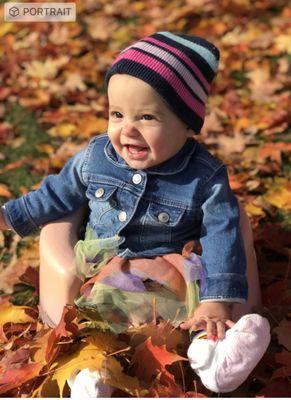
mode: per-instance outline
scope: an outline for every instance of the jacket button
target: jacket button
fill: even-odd
[[[119,221],[122,222],[126,221],[127,217],[127,215],[125,211],[121,211],[118,216]]]
[[[164,212],[160,213],[158,216],[158,220],[163,223],[167,223],[168,222],[170,218],[168,214]]]
[[[132,180],[134,184],[138,184],[141,183],[142,179],[142,176],[138,173],[137,173],[133,175]]]
[[[95,192],[95,197],[99,198],[103,196],[105,192],[104,188],[98,188]]]

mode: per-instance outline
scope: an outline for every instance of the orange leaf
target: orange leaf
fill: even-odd
[[[53,329],[48,338],[45,358],[47,361],[51,360],[58,354],[59,350],[58,342],[65,338],[71,338],[76,336],[78,332],[78,327],[73,321],[76,316],[76,309],[72,306],[66,306],[64,308],[61,320],[57,326],[57,327]]]
[[[18,387],[31,379],[36,377],[39,373],[43,366],[42,364],[38,363],[33,363],[25,364],[19,363],[21,364],[14,364],[3,372],[0,377],[0,393],[4,393],[10,390]]]
[[[0,183],[0,196],[8,198],[11,198],[12,197],[12,193],[9,190],[7,185],[3,184]]]
[[[188,359],[182,357],[177,354],[168,352],[165,345],[161,346],[154,346],[150,337],[144,343],[138,346],[132,360],[133,364],[137,364],[136,375],[137,376],[147,381],[151,381],[153,377],[157,375],[158,372],[169,374],[165,367],[177,361],[184,361]]]

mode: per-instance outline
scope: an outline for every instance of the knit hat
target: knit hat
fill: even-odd
[[[166,32],[157,32],[138,41],[128,47],[120,53],[105,75],[105,83],[108,88],[109,79],[115,74],[127,74],[138,78],[149,84],[166,102],[172,111],[198,135],[203,124],[205,115],[205,108],[212,81],[217,73],[219,57],[219,50],[210,42],[200,37],[196,36]]]

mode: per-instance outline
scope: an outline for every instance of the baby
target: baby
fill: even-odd
[[[129,315],[138,314],[155,300],[157,315],[184,329],[205,330],[204,340],[201,333],[192,340],[188,353],[191,366],[199,374],[204,385],[217,392],[232,391],[243,382],[265,352],[270,339],[268,321],[256,314],[244,315],[235,325],[232,319],[232,305],[246,302],[248,291],[244,246],[239,224],[239,209],[237,201],[229,186],[226,166],[212,155],[192,137],[200,132],[204,120],[207,98],[218,67],[219,51],[213,44],[200,37],[166,32],[159,32],[142,39],[122,51],[107,72],[105,80],[108,91],[109,117],[107,134],[93,137],[88,146],[71,158],[58,175],[50,175],[44,179],[40,188],[4,205],[0,215],[0,229],[9,227],[22,236],[29,234],[32,229],[62,217],[88,203],[90,211],[84,240],[78,242],[75,249],[78,261],[78,275],[87,280],[81,289],[81,296],[77,301],[77,306],[95,308],[97,315],[107,321],[110,328],[118,332],[130,324]],[[69,381],[72,388],[72,397],[85,396],[81,385],[91,385],[94,393],[90,392],[92,397],[109,396],[112,390],[102,382],[102,373],[84,370]],[[193,254],[191,244],[196,240],[200,240],[203,253],[199,256]],[[199,304],[195,304],[196,288],[199,280]]]

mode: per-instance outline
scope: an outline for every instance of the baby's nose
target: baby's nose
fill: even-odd
[[[122,133],[129,136],[136,136],[140,134],[138,130],[134,125],[135,124],[129,123],[125,123],[122,129]]]

